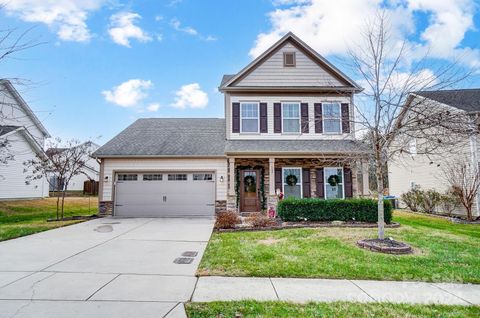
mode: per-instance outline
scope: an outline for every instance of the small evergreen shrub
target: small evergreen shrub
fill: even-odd
[[[401,195],[401,199],[410,210],[415,212],[419,210],[422,202],[423,200],[423,191],[418,187],[416,187]]]
[[[421,193],[420,208],[422,212],[434,214],[436,210],[441,201],[442,196],[438,191],[431,189],[425,191],[421,191]]]
[[[279,202],[277,210],[281,219],[285,221],[352,221],[374,223],[378,221],[377,201],[372,199],[339,199],[327,200],[315,198],[307,198],[303,199],[289,198]],[[385,223],[390,223],[392,219],[392,204],[388,201],[384,201],[384,215]]]

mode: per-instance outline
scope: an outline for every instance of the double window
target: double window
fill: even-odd
[[[282,129],[284,133],[300,133],[300,103],[290,102],[283,102],[282,105]]]
[[[259,103],[253,102],[245,102],[240,104],[240,128],[242,133],[259,133]]]
[[[337,133],[341,133],[342,129],[341,124],[341,114],[340,103],[323,103],[323,127],[324,133],[330,133],[334,134]]]
[[[283,173],[282,180],[283,178],[283,191],[285,198],[291,197],[302,198],[303,194],[302,183],[302,168],[294,168],[286,167],[282,169]]]

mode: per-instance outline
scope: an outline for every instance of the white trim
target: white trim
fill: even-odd
[[[324,175],[324,199],[327,200],[327,178],[326,169],[341,169],[342,177],[342,198],[339,199],[345,199],[345,187],[344,172],[344,168],[342,167],[323,167]]]
[[[255,101],[250,102],[246,101],[242,102],[240,102],[240,133],[243,134],[256,134],[260,133],[260,106],[259,108],[260,103]],[[255,104],[257,108],[257,131],[255,132],[243,132],[243,119],[254,119],[254,117],[250,117],[244,118],[242,116],[242,105],[244,105],[245,104]]]
[[[300,194],[302,199],[303,197],[303,172],[302,167],[290,167],[286,166],[288,167],[282,167],[282,193],[286,194],[285,193],[284,186],[285,186],[284,175],[284,170],[287,169],[299,169],[300,171],[300,178],[299,182],[300,186]]]
[[[295,101],[283,101],[285,102],[281,102],[281,124],[282,134],[301,134],[301,102]],[[296,132],[285,132],[284,129],[285,125],[284,124],[284,120],[285,118],[283,108],[284,110],[284,104],[297,104],[298,106],[298,118],[299,126],[298,124],[299,130]],[[289,119],[296,119],[294,118],[286,118]]]
[[[322,106],[322,125],[323,129],[322,133],[324,134],[333,135],[338,135],[343,133],[343,129],[342,116],[341,102],[335,101],[331,101],[327,102],[321,102]],[[339,108],[339,113],[340,129],[338,132],[326,132],[325,129],[325,119],[337,119],[337,118],[331,117],[325,118],[325,112],[324,110],[325,104],[331,104],[329,105],[336,104],[337,104]]]

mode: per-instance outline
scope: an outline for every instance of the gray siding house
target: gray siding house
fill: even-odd
[[[317,197],[326,199],[354,197],[368,194],[368,180],[366,158],[367,149],[355,137],[353,100],[356,93],[363,89],[292,33],[288,33],[265,52],[236,74],[224,75],[219,88],[224,95],[225,119],[203,118],[177,119],[150,118],[139,119],[95,152],[94,156],[101,160],[100,171],[100,209],[102,213],[112,213],[117,216],[210,216],[219,211],[255,212],[276,207],[279,192],[286,197]]]

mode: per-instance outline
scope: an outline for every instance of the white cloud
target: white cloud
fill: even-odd
[[[215,41],[218,39],[214,36],[210,35],[205,36],[192,27],[188,26],[182,26],[181,22],[178,19],[174,18],[170,21],[170,25],[177,31],[185,33],[192,36],[195,36],[204,41]]]
[[[201,90],[199,83],[192,83],[190,84],[184,85],[175,93],[176,95],[175,102],[171,105],[178,108],[184,109],[188,107],[193,108],[203,108],[207,106],[208,102],[208,94]]]
[[[146,109],[151,112],[156,112],[160,108],[160,104],[158,103],[152,103],[148,105]]]
[[[135,39],[141,42],[147,42],[153,40],[150,36],[138,26],[134,23],[142,17],[139,14],[131,12],[121,12],[115,14],[110,17],[110,27],[108,32],[112,40],[116,43],[123,46],[130,47],[130,39]]]
[[[86,42],[92,37],[91,33],[86,23],[89,13],[98,10],[107,0],[15,0],[5,1],[5,8],[7,13],[11,15],[17,16],[24,21],[45,24],[56,32],[58,36],[61,40],[67,41]]]
[[[150,80],[135,79],[131,79],[109,90],[102,91],[106,101],[113,103],[122,107],[131,107],[138,106],[138,103],[144,99],[149,95],[145,92],[153,86]]]

